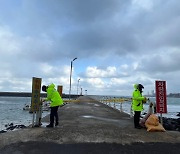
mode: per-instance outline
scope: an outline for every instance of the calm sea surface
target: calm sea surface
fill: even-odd
[[[0,97],[0,130],[5,129],[5,125],[7,124],[14,123],[14,125],[21,124],[28,126],[29,125],[32,123],[32,114],[31,114],[27,111],[23,110],[23,108],[25,105],[26,104],[30,105],[31,99],[30,97]],[[180,117],[176,116],[180,110],[180,98],[169,98],[167,99],[168,109],[168,114],[163,114],[163,116],[168,117],[174,118],[178,118]],[[122,104],[122,107],[123,111],[129,114],[130,112],[130,106],[131,102],[126,102]],[[97,100],[100,100],[104,97],[102,96],[90,96]],[[48,112],[50,111],[43,111],[42,117],[43,115],[43,117],[50,113]],[[148,109],[148,105],[145,105],[144,108],[144,112],[147,112]],[[120,104],[116,104],[116,108],[119,109],[120,109]],[[151,98],[150,97],[151,101],[155,101],[155,98]],[[112,103],[110,103],[113,108],[114,104]]]
[[[14,123],[12,124],[17,125],[22,124],[27,126],[31,124],[32,124],[32,118],[33,114],[30,114],[29,111],[22,110],[25,105],[26,104],[30,105],[31,99],[31,97],[0,97],[0,130],[4,129],[6,124]],[[42,116],[44,116],[48,114],[50,112],[44,110]]]

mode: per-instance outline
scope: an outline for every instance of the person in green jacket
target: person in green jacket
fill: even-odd
[[[50,104],[50,110],[51,108],[50,115],[50,124],[45,127],[54,127],[54,116],[56,120],[55,126],[57,126],[59,124],[58,111],[58,107],[62,105],[63,105],[63,101],[59,93],[55,88],[55,85],[53,83],[47,86],[43,85],[42,87],[42,91],[47,92],[47,98],[42,101],[45,102],[43,101],[48,101],[52,102]]]
[[[139,84],[135,84],[134,86],[134,90],[132,96],[132,108],[134,112],[134,127],[138,129],[142,128],[141,127],[139,124],[141,112],[143,109],[143,103],[147,102],[146,101],[146,97],[142,96],[142,91],[143,93],[142,89],[144,89],[143,85]]]

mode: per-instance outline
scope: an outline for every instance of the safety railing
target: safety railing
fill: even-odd
[[[108,105],[108,106],[116,109],[120,111],[121,112],[123,112],[123,104],[126,102],[131,102],[132,99],[130,98],[126,98],[112,97],[104,97],[98,101],[102,102],[101,103]]]

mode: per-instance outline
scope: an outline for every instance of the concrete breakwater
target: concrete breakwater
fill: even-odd
[[[11,153],[15,152],[28,153],[47,153],[50,149],[53,153],[53,149],[58,150],[63,153],[63,150],[69,150],[68,154],[69,153],[77,152],[79,153],[90,152],[94,152],[98,151],[106,153],[116,153],[120,152],[133,153],[131,152],[138,153],[137,149],[140,148],[141,152],[147,153],[148,150],[151,149],[151,153],[165,152],[178,153],[180,152],[179,145],[180,147],[180,136],[179,132],[170,131],[162,132],[147,132],[146,129],[142,129],[138,130],[133,128],[133,119],[129,115],[109,107],[97,101],[91,99],[85,96],[80,97],[78,102],[69,103],[59,109],[59,115],[60,123],[58,127],[52,128],[47,128],[43,127],[37,128],[27,128],[11,132],[0,134],[0,153]],[[49,116],[47,116],[42,119],[43,124],[48,124],[49,120]],[[159,145],[160,149],[152,149],[158,147]],[[93,144],[95,148],[97,149],[92,148]],[[48,151],[47,146],[49,149]]]
[[[32,93],[30,92],[0,92],[0,96],[9,97],[31,97],[32,95]],[[64,94],[63,92],[62,97],[63,98],[69,98],[69,95],[68,94]],[[71,94],[70,97],[72,98],[76,98],[80,95],[75,95]],[[42,96],[40,97],[46,97],[46,95],[48,94],[44,93],[39,94]]]

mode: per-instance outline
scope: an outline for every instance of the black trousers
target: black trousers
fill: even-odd
[[[57,124],[59,120],[58,115],[58,107],[60,106],[56,106],[54,107],[50,107],[51,111],[50,112],[50,124],[53,125],[54,123],[54,116]]]
[[[139,125],[140,119],[141,111],[133,111],[135,112],[134,117],[134,127],[140,126]]]

